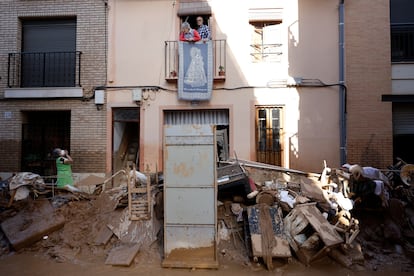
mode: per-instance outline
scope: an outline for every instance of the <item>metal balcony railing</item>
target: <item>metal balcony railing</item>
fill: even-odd
[[[81,87],[81,52],[77,51],[71,52],[34,52],[30,53],[26,52],[14,53],[9,53],[8,58],[8,87],[12,88],[27,87]]]
[[[392,62],[414,62],[414,24],[398,24],[394,25],[391,25],[391,56]]]
[[[178,77],[179,66],[178,55],[178,41],[165,41],[165,79],[168,81],[176,81]],[[225,77],[224,73],[219,72],[224,71],[226,67],[226,40],[212,40],[213,44],[213,69],[214,67],[213,75],[215,80],[223,80]]]
[[[251,50],[252,61],[254,62],[279,62],[281,61],[282,51],[282,44],[250,44],[252,51]]]

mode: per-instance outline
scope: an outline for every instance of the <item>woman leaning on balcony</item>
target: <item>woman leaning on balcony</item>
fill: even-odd
[[[181,32],[179,38],[180,41],[195,42],[200,40],[201,38],[199,34],[196,30],[191,28],[190,24],[187,22],[183,22],[181,26]]]

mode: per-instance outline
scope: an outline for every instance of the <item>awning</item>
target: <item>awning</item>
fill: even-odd
[[[178,16],[197,15],[211,15],[211,8],[208,2],[207,1],[204,1],[200,2],[181,2],[180,5],[178,12]]]
[[[282,21],[283,12],[283,8],[253,8],[249,9],[249,20],[250,22],[255,21]]]

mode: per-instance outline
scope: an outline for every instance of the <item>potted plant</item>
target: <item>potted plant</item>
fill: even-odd
[[[225,76],[224,66],[221,65],[217,68],[219,68],[219,73],[218,71],[219,76]]]
[[[173,78],[177,77],[177,72],[174,70],[170,72],[170,77]]]

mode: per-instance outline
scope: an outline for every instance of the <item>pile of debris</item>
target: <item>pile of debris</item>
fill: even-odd
[[[330,168],[325,165],[320,174],[308,173],[255,162],[240,160],[235,160],[223,164],[218,169],[219,199],[222,203],[220,207],[223,211],[219,215],[219,233],[233,233],[243,228],[244,241],[249,254],[255,261],[262,260],[268,269],[272,269],[273,258],[289,258],[296,256],[303,264],[308,265],[324,256],[328,256],[347,268],[358,269],[369,266],[366,259],[372,263],[371,268],[375,269],[381,264],[381,260],[375,260],[375,254],[397,252],[412,257],[414,252],[414,208],[413,204],[414,178],[414,166],[400,160],[384,172],[376,168],[345,164],[340,168]],[[229,219],[228,210],[232,210],[233,217]],[[408,261],[406,269],[413,269]],[[227,190],[225,186],[233,186]],[[368,252],[374,248],[374,253]]]
[[[220,256],[225,260],[234,259],[248,266],[251,260],[263,264],[271,271],[275,260],[289,261],[295,258],[306,266],[327,255],[345,267],[352,269],[368,268],[375,270],[384,261],[383,256],[395,256],[402,264],[403,256],[414,257],[414,166],[400,160],[384,172],[375,168],[346,164],[340,168],[330,168],[325,164],[320,173],[310,173],[244,160],[231,160],[227,162],[220,162],[217,168],[218,212],[217,219]],[[111,265],[129,266],[140,251],[146,254],[155,253],[146,261],[159,262],[162,254],[163,207],[162,179],[158,179],[158,174],[142,174],[133,168],[120,171],[114,175],[123,175],[122,181],[111,188],[106,186],[112,178],[95,183],[91,193],[58,189],[53,185],[46,183],[40,176],[29,173],[20,173],[5,181],[0,182],[0,256],[12,251],[31,250],[42,251],[57,261],[82,260],[91,259]],[[402,271],[413,271],[412,261],[407,260]]]
[[[33,250],[44,253],[57,261],[105,261],[105,264],[114,265],[129,266],[140,250],[146,251],[157,239],[161,225],[154,212],[154,208],[159,190],[157,183],[151,183],[151,177],[147,177],[143,174],[132,169],[128,173],[125,169],[123,180],[120,184],[112,188],[102,188],[109,182],[102,180],[96,186],[92,194],[82,192],[77,189],[58,189],[51,184],[46,184],[40,176],[32,173],[19,173],[3,182],[2,196],[4,203],[1,208],[0,227],[0,235],[1,245],[0,256],[7,254],[13,250],[18,251]]]

